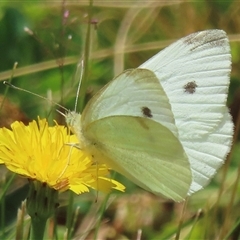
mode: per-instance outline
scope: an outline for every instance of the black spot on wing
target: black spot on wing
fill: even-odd
[[[144,106],[144,107],[141,108],[141,110],[143,114],[144,117],[152,118],[153,116],[151,110],[152,109],[148,109],[150,108]]]
[[[192,94],[196,91],[196,87],[198,87],[198,86],[195,81],[191,81],[193,82],[189,82],[185,85],[184,86],[183,88],[186,89],[184,91],[190,94]]]

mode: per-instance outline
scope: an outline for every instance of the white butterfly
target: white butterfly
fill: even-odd
[[[81,115],[74,112],[67,113],[66,120],[79,138],[79,148],[90,153],[96,161],[106,163],[113,169],[122,174],[141,187],[157,195],[161,194],[176,201],[182,201],[185,197],[205,187],[223,163],[231,147],[233,132],[233,125],[226,104],[231,64],[231,59],[229,43],[225,32],[221,30],[208,30],[195,33],[179,40],[154,56],[138,68],[125,71],[104,87],[90,100]]]

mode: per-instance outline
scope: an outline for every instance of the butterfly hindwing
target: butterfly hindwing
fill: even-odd
[[[92,122],[85,130],[84,135],[92,144],[88,146],[87,151],[89,151],[97,161],[103,162],[128,178],[141,187],[158,195],[164,195],[176,201],[184,200],[191,183],[191,173],[188,159],[179,140],[172,133],[169,129],[158,123],[148,118],[125,116],[111,116]]]

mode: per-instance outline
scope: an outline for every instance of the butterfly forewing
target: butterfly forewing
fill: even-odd
[[[154,73],[146,69],[133,69],[125,71],[108,84],[97,93],[93,97],[89,102],[83,112],[82,117],[82,124],[84,129],[90,123],[108,116],[137,116],[151,119],[158,122],[167,127],[172,131],[175,136],[179,136],[176,128],[174,119],[169,101],[162,87]]]
[[[201,32],[195,33],[179,40],[163,50],[141,65],[139,68],[145,68],[154,72],[167,95],[169,99],[181,139],[189,139],[192,137],[196,138],[215,130],[222,119],[226,106],[226,102],[229,83],[229,79],[231,63],[231,59],[229,43],[225,32],[221,30],[210,30]],[[188,90],[187,86],[191,83],[195,85],[194,91]]]
[[[189,158],[193,174],[193,181],[188,194],[197,191],[205,186],[223,163],[231,147],[233,131],[233,125],[226,104],[231,64],[231,59],[229,43],[225,32],[221,30],[209,30],[192,34],[179,40],[160,52],[139,67],[153,70],[169,99],[179,134],[179,138]]]

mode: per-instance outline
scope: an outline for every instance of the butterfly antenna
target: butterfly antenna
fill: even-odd
[[[32,92],[25,89],[20,88],[15,86],[15,85],[12,84],[7,81],[3,81],[3,84],[9,86],[7,87],[11,87],[11,88],[25,92],[38,97],[42,99],[46,100],[51,103],[54,104],[59,107],[66,111],[68,111],[68,109],[67,109],[61,105],[53,101],[38,94]]]
[[[74,110],[76,113],[77,107],[77,105],[79,97],[80,90],[81,86],[82,80],[84,69],[84,62],[82,59],[80,63],[79,62],[77,68],[76,75],[78,75],[78,71],[80,71],[79,77],[79,81],[77,89],[76,98],[75,103]]]

